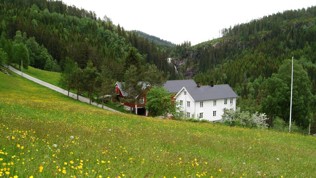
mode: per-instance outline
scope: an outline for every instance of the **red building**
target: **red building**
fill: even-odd
[[[136,102],[128,102],[124,101],[124,98],[128,97],[128,93],[124,90],[124,83],[122,82],[116,82],[115,87],[115,91],[118,101],[123,101],[122,104],[124,105],[125,109],[135,113],[135,114],[140,115],[146,115],[147,117],[147,112],[145,106],[146,106],[147,96],[147,92],[149,91],[150,87],[151,86],[147,83],[143,82],[139,82],[139,85],[141,85],[141,92],[136,96],[135,101]]]

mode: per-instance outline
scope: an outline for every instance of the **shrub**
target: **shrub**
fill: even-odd
[[[276,117],[273,121],[273,127],[271,127],[275,130],[282,131],[288,130],[288,126],[287,125],[283,119],[279,117]]]
[[[267,128],[268,126],[269,125],[265,122],[268,120],[267,116],[263,113],[258,113],[258,112],[251,114],[250,112],[246,111],[240,111],[240,109],[239,107],[236,111],[232,110],[225,110],[223,115],[222,117],[222,121],[225,125],[234,126],[239,126],[253,128]]]
[[[276,117],[273,122],[273,125],[272,129],[274,130],[287,132],[289,131],[289,127],[288,123],[285,122],[284,119],[280,118],[281,117]],[[293,122],[291,128],[291,132],[303,133],[307,133],[307,130],[305,129],[300,128],[295,122]]]

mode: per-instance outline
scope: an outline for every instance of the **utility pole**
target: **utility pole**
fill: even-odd
[[[292,120],[292,105],[293,91],[293,76],[294,78],[293,73],[293,63],[294,57],[292,57],[292,61],[291,74],[291,89],[290,104],[290,108],[289,123],[289,132],[291,132]]]

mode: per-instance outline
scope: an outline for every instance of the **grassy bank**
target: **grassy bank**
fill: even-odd
[[[28,69],[23,69],[23,72],[34,77],[49,83],[60,87],[60,81],[61,73],[57,72],[47,71],[39,69],[29,66]]]
[[[207,123],[196,123],[167,120],[161,120],[130,115],[113,113],[84,104],[55,93],[17,76],[9,76],[0,72],[0,176],[38,177],[99,177],[196,177],[313,177],[316,173],[316,138],[309,136],[276,132],[265,130],[257,130],[229,127]]]

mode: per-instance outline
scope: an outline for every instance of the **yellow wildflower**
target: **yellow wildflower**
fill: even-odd
[[[41,164],[39,167],[39,172],[41,173],[43,170],[43,166]]]

